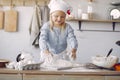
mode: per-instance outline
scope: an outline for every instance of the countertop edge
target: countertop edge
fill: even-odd
[[[88,71],[81,71],[75,72],[77,71],[72,71],[58,70],[55,71],[51,70],[47,71],[49,70],[45,71],[41,70],[43,71],[40,70],[16,70],[12,69],[0,68],[0,74],[23,74],[36,75],[92,75],[105,76],[120,76],[120,71],[116,71],[104,70]]]

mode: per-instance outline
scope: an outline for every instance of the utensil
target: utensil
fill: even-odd
[[[116,43],[119,47],[120,45],[120,41],[117,41]]]
[[[4,19],[3,21],[4,15],[4,13],[1,9],[0,12],[0,29],[4,28],[3,27]]]
[[[106,57],[108,57],[111,53],[113,50],[113,48],[111,48]]]
[[[18,12],[16,10],[12,9],[5,11],[5,20],[4,24],[5,22],[4,26],[4,30],[8,32],[13,32],[17,31],[17,26],[18,22],[17,24],[18,16]]]
[[[74,67],[70,66],[72,67],[61,67],[56,70],[63,70],[72,69]]]

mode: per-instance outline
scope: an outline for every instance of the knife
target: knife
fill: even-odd
[[[74,67],[61,67],[56,70],[63,70],[72,69]]]

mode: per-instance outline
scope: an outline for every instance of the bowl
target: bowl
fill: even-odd
[[[118,63],[114,65],[114,67],[116,71],[120,71],[120,63]]]
[[[5,68],[7,63],[9,63],[9,61],[5,59],[0,59],[0,68]]]
[[[96,56],[92,57],[92,63],[97,66],[105,68],[112,68],[118,61],[118,57],[111,55],[107,57],[105,56]]]

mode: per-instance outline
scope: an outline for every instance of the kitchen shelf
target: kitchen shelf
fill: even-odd
[[[84,30],[82,30],[81,27],[82,22],[97,22],[108,23],[112,23],[112,29],[113,27],[112,32],[120,32],[120,31],[115,31],[115,25],[116,23],[120,23],[120,20],[105,20],[93,19],[84,20],[82,19],[76,19],[70,18],[72,19],[67,19],[67,21],[78,21],[79,23],[79,30],[82,31],[86,31]],[[106,30],[85,30],[87,31],[104,31]]]

